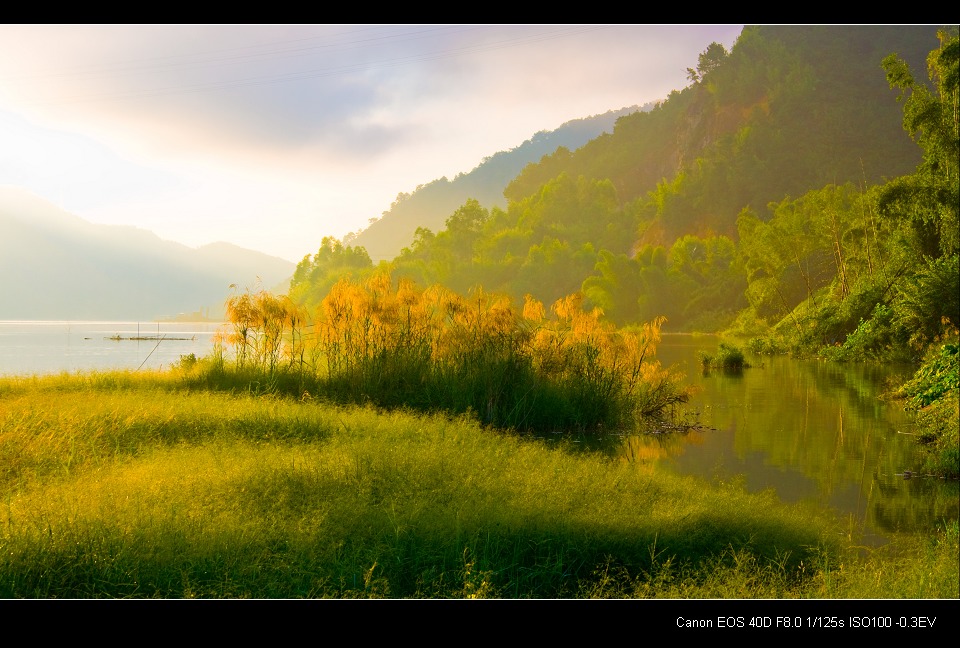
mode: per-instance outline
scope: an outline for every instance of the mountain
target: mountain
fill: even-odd
[[[217,243],[195,248],[164,240],[146,230],[125,226],[94,225],[32,194],[17,188],[0,186],[0,274],[0,319],[74,320],[89,319],[149,320],[197,312],[208,312],[210,317],[220,317],[232,283],[242,289],[261,286],[270,290],[288,280],[296,266],[288,261],[225,243]]]
[[[902,129],[902,108],[887,81],[880,61],[895,52],[915,70],[926,69],[925,56],[938,42],[936,25],[857,25],[849,26],[746,26],[732,50],[686,89],[675,91],[652,111],[625,116],[618,121],[611,135],[597,137],[573,153],[559,151],[524,169],[505,189],[507,200],[518,201],[535,194],[546,183],[563,173],[612,182],[622,203],[655,196],[657,215],[641,241],[666,245],[685,234],[718,233],[736,237],[736,217],[745,206],[763,213],[769,204],[829,184],[871,184],[912,171],[920,159],[920,149]]]
[[[567,122],[552,131],[541,131],[512,150],[498,152],[485,159],[470,172],[458,174],[452,182],[445,177],[417,187],[412,193],[401,193],[388,211],[363,230],[344,238],[344,243],[365,248],[374,262],[392,259],[413,241],[416,229],[422,227],[435,231],[441,230],[451,213],[471,198],[490,206],[505,206],[504,189],[525,166],[560,148],[567,150],[576,149],[605,132],[611,131],[616,121],[622,116],[654,108],[651,103],[642,107],[633,106]]]
[[[833,230],[818,232],[830,244],[809,261],[825,268],[882,241],[881,222],[867,195],[870,188],[914,172],[921,160],[922,148],[904,129],[899,91],[890,87],[882,61],[894,53],[915,70],[926,70],[926,55],[940,47],[936,25],[872,26],[747,26],[730,51],[714,47],[713,58],[703,56],[690,85],[671,94],[651,110],[622,115],[612,128],[573,151],[563,147],[524,167],[505,189],[506,209],[469,200],[447,216],[443,230],[421,233],[391,263],[394,278],[407,278],[424,287],[439,283],[462,293],[480,285],[486,291],[507,293],[520,303],[527,294],[546,304],[578,291],[616,323],[627,324],[666,315],[671,327],[697,326],[716,330],[747,305],[746,284],[752,279],[750,298],[756,303],[765,289],[782,304],[813,292],[823,281],[800,262],[798,248],[782,252],[794,263],[748,276],[741,263],[740,224],[757,231],[780,211],[795,213],[797,237],[817,218],[833,224]],[[332,268],[341,267],[345,250],[315,258],[300,271],[295,293],[307,303],[320,303]],[[822,206],[778,207],[825,188]],[[783,273],[793,281],[789,296],[771,288]],[[868,272],[878,266],[874,248],[862,261]],[[841,222],[840,215],[865,219],[866,226]],[[863,195],[862,209],[851,210],[846,204]],[[844,197],[832,194],[830,187],[841,187]],[[770,246],[784,242],[771,233]],[[753,236],[752,252],[760,245]]]

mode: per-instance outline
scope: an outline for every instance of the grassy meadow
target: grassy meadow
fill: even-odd
[[[719,484],[665,474],[640,458],[629,462],[581,446],[573,436],[547,440],[534,435],[500,431],[468,415],[392,410],[240,389],[210,389],[182,368],[159,373],[118,372],[0,379],[0,598],[156,597],[161,598],[604,598],[958,598],[958,531],[956,525],[865,552],[844,524],[812,510],[782,504],[769,494],[748,494],[737,483]]]

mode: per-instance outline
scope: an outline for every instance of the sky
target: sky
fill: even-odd
[[[487,156],[517,147],[540,131],[550,131],[568,121],[659,100],[688,85],[687,69],[696,67],[699,54],[715,41],[731,49],[743,25],[484,25],[480,24],[368,25],[3,25],[0,33],[0,185],[19,186],[91,222],[139,227],[192,247],[222,240],[296,262],[318,250],[323,237],[359,231],[388,209],[397,196],[440,178],[470,172]]]

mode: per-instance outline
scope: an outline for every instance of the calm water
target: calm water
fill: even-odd
[[[838,512],[854,531],[862,532],[867,543],[879,543],[893,531],[925,531],[940,519],[955,520],[960,510],[958,483],[922,476],[904,479],[904,471],[917,471],[921,465],[911,417],[902,409],[902,402],[880,400],[885,381],[912,372],[913,368],[846,365],[748,355],[748,361],[756,366],[735,374],[719,371],[704,373],[697,359],[697,351],[715,352],[719,341],[710,337],[666,336],[656,355],[664,365],[674,365],[686,373],[688,382],[702,389],[689,403],[706,429],[680,435],[633,438],[624,448],[625,456],[652,458],[677,472],[726,481],[741,481],[749,491],[774,490],[784,502],[805,502]]]
[[[212,350],[214,334],[220,325],[211,323],[126,322],[0,321],[0,375],[38,375],[87,370],[131,369],[155,369],[168,367],[183,355],[193,353],[200,357]]]

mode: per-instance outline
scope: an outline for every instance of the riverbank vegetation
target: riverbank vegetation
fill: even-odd
[[[919,440],[927,450],[928,459],[924,468],[927,472],[952,478],[960,478],[960,406],[960,364],[958,356],[959,344],[944,344],[937,350],[931,350],[923,364],[910,380],[901,387],[898,395],[907,399],[907,407],[917,412],[916,417]]]
[[[360,280],[344,277],[332,286],[312,316],[289,300],[265,292],[236,294],[227,301],[228,332],[212,358],[195,367],[196,379],[210,385],[233,386],[243,381],[302,397],[320,397],[331,401],[454,414],[472,413],[484,424],[523,432],[600,434],[634,429],[641,419],[662,415],[689,398],[681,375],[660,366],[654,356],[663,318],[629,328],[618,328],[602,319],[599,309],[585,310],[578,293],[555,301],[548,317],[543,304],[528,295],[521,310],[506,296],[487,293],[478,288],[466,297],[438,285],[423,290],[407,278],[394,281],[386,270]]]
[[[424,287],[439,284],[464,294],[478,284],[519,302],[528,294],[546,305],[574,292],[582,295],[585,310],[600,309],[602,320],[625,328],[663,319],[664,330],[719,333],[756,352],[821,358],[835,362],[919,363],[956,341],[960,319],[960,257],[958,253],[960,141],[957,80],[960,51],[956,27],[856,26],[826,29],[806,26],[746,27],[730,52],[715,44],[704,53],[687,89],[673,93],[653,110],[621,117],[613,131],[572,152],[563,148],[526,167],[506,188],[507,207],[486,207],[471,199],[450,215],[443,231],[418,230],[413,242],[391,262],[374,267],[364,251],[328,238],[317,253],[302,260],[290,288],[290,297],[313,313],[342,272],[361,278],[388,268],[396,281],[409,279]],[[954,443],[939,406],[918,412],[918,422]]]
[[[799,354],[814,353],[834,361],[923,362],[913,377],[899,389],[909,408],[917,412],[918,438],[930,452],[925,471],[948,478],[960,477],[960,440],[957,433],[960,360],[956,351],[960,321],[960,256],[958,252],[958,212],[960,205],[960,136],[958,129],[958,71],[960,44],[956,32],[940,32],[941,46],[928,55],[929,86],[916,78],[907,64],[893,53],[882,61],[888,81],[904,105],[903,127],[924,151],[916,171],[860,193],[848,189],[846,198],[832,189],[809,193],[798,201],[783,203],[770,223],[762,223],[745,214],[740,217],[741,240],[757,273],[748,282],[754,314],[768,312],[769,342],[754,342],[754,346],[787,349]],[[797,271],[792,292],[782,281],[794,262]],[[782,259],[779,272],[758,271],[773,259]],[[785,291],[794,293],[794,309],[784,298]]]
[[[958,597],[958,543],[955,523],[922,539],[906,539],[864,555],[847,529],[822,512],[780,503],[769,493],[749,494],[737,483],[710,483],[663,473],[641,460],[628,461],[566,441],[549,441],[495,430],[470,417],[336,405],[273,394],[233,393],[198,388],[185,370],[160,373],[124,372],[0,380],[0,483],[4,504],[0,524],[0,597],[207,597],[425,597],[916,598]]]

